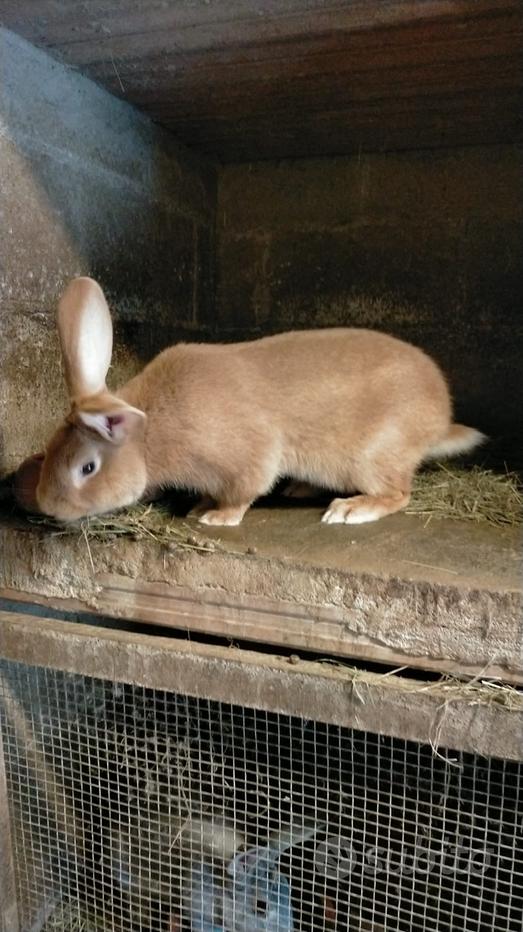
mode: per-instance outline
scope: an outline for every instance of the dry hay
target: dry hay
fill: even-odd
[[[523,691],[516,687],[489,677],[480,675],[470,678],[465,677],[460,678],[456,675],[446,674],[433,683],[421,687],[416,691],[431,692],[442,697],[445,704],[450,702],[463,701],[477,705],[498,705],[510,711],[521,713],[523,709]]]
[[[121,511],[99,516],[90,517],[68,526],[61,525],[45,517],[36,515],[28,517],[31,524],[55,528],[55,533],[61,535],[76,535],[81,534],[88,544],[91,539],[109,542],[122,538],[129,538],[133,540],[152,540],[173,550],[195,550],[203,552],[212,552],[221,548],[220,541],[208,539],[185,524],[175,520],[167,507],[161,503],[143,504],[139,503]]]
[[[477,466],[467,469],[440,465],[418,474],[415,479],[411,501],[405,513],[423,517],[427,519],[438,518],[456,519],[488,524],[500,527],[517,526],[523,524],[523,488],[517,473],[499,473]]]
[[[422,692],[432,694],[446,703],[460,700],[477,705],[498,705],[510,711],[523,712],[523,689],[487,675],[488,664],[484,671],[476,675],[441,674],[438,678],[423,682],[417,679],[401,678],[401,684],[405,689],[414,693]],[[322,657],[316,662],[330,666],[348,675],[352,686],[357,688],[359,684],[370,683],[367,670],[342,661],[340,658]],[[392,678],[391,682],[396,685],[400,682],[398,678],[405,671],[413,669],[407,664],[381,673],[371,675],[371,682],[383,682]],[[358,695],[359,701],[365,702],[363,695]]]

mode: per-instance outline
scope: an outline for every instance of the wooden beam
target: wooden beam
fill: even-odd
[[[468,690],[460,684],[428,683],[391,674],[384,675],[314,662],[294,661],[269,654],[182,641],[130,632],[124,632],[27,615],[0,612],[0,656],[9,661],[65,671],[115,682],[120,682],[290,715],[345,727],[501,758],[518,760],[523,758],[523,697],[511,692],[505,707],[493,690]]]
[[[89,0],[79,6],[70,0],[43,0],[36,6],[28,0],[2,4],[2,23],[93,78],[117,96],[123,97],[175,132],[179,139],[224,161],[392,151],[515,142],[523,138],[521,116],[523,109],[523,9],[517,0],[423,0],[367,0],[333,0],[327,5],[320,0],[222,0],[221,4],[163,3],[152,0],[123,0],[118,6],[105,0]]]
[[[125,0],[118,4],[104,0],[88,0],[79,7],[75,0],[39,0],[37,8],[32,0],[7,0],[2,3],[2,24],[33,42],[55,48],[85,45],[88,52],[89,43],[105,43],[106,47],[122,38],[143,44],[144,51],[149,51],[148,38],[152,37],[153,49],[177,37],[176,47],[183,52],[196,48],[208,48],[241,42],[248,45],[261,39],[265,42],[293,40],[303,35],[368,32],[388,28],[429,25],[440,22],[448,26],[465,21],[472,23],[518,13],[519,0],[422,0],[332,0],[327,4],[322,0],[220,0],[219,5],[181,2],[166,4],[160,0]]]
[[[523,672],[509,670],[495,662],[484,665],[411,654],[373,642],[371,638],[350,634],[345,621],[335,609],[278,604],[262,598],[240,597],[218,590],[208,593],[115,575],[97,575],[96,613],[91,612],[95,624],[97,615],[141,624],[146,623],[196,637],[209,635],[225,638],[233,642],[273,645],[275,649],[293,650],[363,662],[374,663],[467,678],[490,678],[514,685],[523,685]],[[0,588],[0,599],[22,602],[30,606],[36,603],[46,608],[89,616],[89,605],[77,599],[61,599],[37,596]]]

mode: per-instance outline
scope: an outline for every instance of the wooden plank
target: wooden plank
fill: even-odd
[[[474,690],[468,695],[464,687],[422,682],[393,675],[383,675],[313,662],[294,662],[272,655],[132,633],[106,630],[97,627],[9,613],[0,612],[0,656],[11,661],[58,669],[73,673],[275,712],[449,748],[456,748],[488,756],[519,760],[523,758],[523,698],[512,692],[506,707],[494,702],[489,691]]]
[[[300,81],[314,84],[321,78],[341,78],[363,84],[367,79],[386,89],[391,79],[405,84],[411,74],[424,75],[428,83],[436,83],[452,70],[460,77],[482,73],[486,76],[505,72],[510,68],[515,76],[521,79],[522,65],[519,55],[523,44],[523,37],[517,31],[511,37],[486,35],[466,45],[458,42],[431,43],[415,52],[407,49],[400,55],[397,50],[375,42],[363,49],[340,47],[338,43],[333,47],[319,48],[309,41],[291,49],[272,46],[256,48],[256,54],[251,50],[244,55],[242,50],[199,52],[179,60],[172,54],[110,59],[102,58],[86,66],[92,76],[100,74],[104,66],[116,61],[124,76],[130,78],[148,75],[159,88],[172,93],[178,84],[191,83],[196,88],[207,85],[212,89],[210,77],[220,84],[252,86],[254,98],[266,83],[287,74]]]
[[[142,43],[144,53],[150,50],[149,41],[157,48],[176,34],[178,50],[185,51],[194,48],[207,48],[232,42],[249,44],[262,38],[264,42],[286,39],[292,40],[301,35],[337,31],[351,32],[373,30],[390,26],[469,20],[473,22],[486,17],[495,18],[518,10],[518,0],[462,0],[457,11],[455,0],[399,0],[340,0],[326,4],[323,0],[221,0],[220,4],[169,3],[148,1],[126,0],[118,4],[96,0],[82,3],[80,7],[72,0],[40,0],[36,9],[33,0],[9,0],[2,4],[2,23],[31,41],[51,47],[118,41],[124,37],[130,42]]]
[[[337,609],[282,605],[263,598],[237,597],[221,592],[202,594],[186,589],[110,575],[98,577],[101,588],[98,600],[99,610],[110,616],[144,621],[179,628],[185,631],[219,635],[235,640],[272,644],[290,649],[301,643],[304,650],[329,653],[354,659],[474,677],[480,675],[503,679],[509,682],[523,684],[523,674],[506,671],[494,663],[482,668],[474,665],[414,656],[372,642],[372,638],[350,635]]]
[[[216,69],[212,78],[211,70],[203,67],[190,71],[178,68],[176,75],[163,63],[153,77],[150,64],[118,65],[118,79],[112,63],[104,62],[90,70],[92,77],[108,85],[118,85],[121,97],[131,96],[137,107],[155,105],[168,109],[173,117],[178,114],[199,118],[203,115],[222,117],[239,109],[254,115],[260,110],[270,113],[271,101],[276,108],[285,101],[287,106],[296,110],[301,99],[307,99],[307,114],[322,110],[328,112],[342,103],[350,103],[355,109],[371,100],[396,101],[407,98],[431,101],[445,95],[459,103],[468,94],[476,92],[487,96],[500,88],[519,90],[521,85],[520,49],[503,49],[495,60],[486,56],[452,63],[445,61],[428,66],[424,64],[381,66],[346,72],[346,56],[340,56],[339,67],[320,61],[317,70],[296,62],[285,70],[286,80],[282,82],[281,66],[261,68],[259,77],[246,77],[245,69]],[[254,95],[252,81],[260,83]]]
[[[157,104],[151,95],[141,101],[142,105],[157,117],[174,121],[180,126],[224,126],[227,122],[245,120],[257,127],[260,119],[276,123],[278,118],[286,118],[284,129],[290,128],[294,122],[305,123],[315,120],[338,118],[350,120],[351,126],[363,125],[370,120],[378,120],[384,130],[400,128],[406,121],[406,128],[425,121],[429,123],[433,116],[440,120],[453,114],[461,116],[470,112],[485,115],[496,108],[497,113],[491,113],[498,119],[511,112],[522,120],[519,105],[523,100],[523,96],[515,86],[510,75],[487,92],[479,88],[463,90],[458,93],[446,92],[438,93],[436,89],[432,95],[420,96],[411,91],[406,93],[371,97],[365,100],[353,101],[348,93],[341,95],[327,108],[327,94],[323,95],[323,108],[321,97],[315,110],[304,113],[297,109],[295,99],[276,93],[266,101],[259,100],[250,109],[248,95],[232,94],[232,100],[218,110],[213,110],[213,102],[201,98],[201,108],[198,113],[198,103],[193,104],[193,113],[188,114],[182,99],[172,100]],[[314,99],[319,92],[315,90],[310,96]]]
[[[353,125],[342,113],[341,120],[334,116],[308,120],[299,125],[284,127],[279,131],[271,120],[262,121],[256,126],[243,126],[241,122],[220,127],[195,125],[188,131],[167,117],[158,121],[181,135],[184,139],[211,156],[230,162],[284,158],[301,158],[306,151],[308,157],[334,156],[362,152],[398,152],[455,147],[480,146],[523,141],[523,133],[519,113],[497,119],[494,114],[487,120],[483,114],[477,113],[451,121],[442,118],[423,125],[392,128],[381,125],[374,126]]]
[[[8,589],[0,589],[0,598],[30,605],[36,603],[55,610],[97,615],[177,630],[194,636],[211,635],[235,641],[272,645],[280,649],[310,652],[357,661],[404,667],[460,677],[488,677],[515,685],[523,685],[523,672],[513,671],[494,662],[486,665],[416,655],[388,647],[347,629],[346,621],[335,608],[294,606],[276,603],[266,598],[240,597],[218,590],[209,594],[160,583],[152,583],[111,574],[97,576],[98,591],[95,611],[81,600],[38,597]]]
[[[116,95],[123,97],[175,131],[180,139],[225,160],[305,156],[432,147],[519,141],[522,98],[512,99],[523,84],[523,9],[517,0],[466,0],[457,5],[449,0],[323,2],[319,0],[224,0],[219,5],[128,0],[116,5],[104,0],[89,0],[79,6],[70,0],[41,1],[37,6],[24,0],[2,4],[3,23],[90,75]],[[439,126],[433,126],[426,111],[440,105]],[[402,100],[414,101],[406,119]],[[368,115],[369,103],[374,103],[380,113]],[[338,128],[339,117],[351,127]]]
[[[287,71],[295,62],[315,71],[324,63],[333,70],[341,67],[344,71],[356,73],[366,67],[383,65],[383,69],[404,64],[424,63],[428,65],[449,61],[473,59],[485,55],[492,57],[504,50],[516,49],[520,41],[522,22],[521,14],[512,13],[494,20],[473,20],[465,31],[462,24],[435,24],[419,26],[405,25],[363,32],[323,31],[304,30],[291,39],[279,34],[276,41],[266,41],[259,34],[244,42],[237,38],[224,43],[218,41],[205,43],[195,42],[183,49],[183,34],[177,32],[158,35],[101,39],[95,42],[61,45],[56,47],[65,60],[72,64],[93,68],[99,63],[115,61],[130,67],[139,64],[153,72],[161,65],[175,78],[178,72],[229,69],[252,79],[263,68],[262,78],[272,64]]]
[[[454,98],[441,98],[437,104],[430,108],[426,102],[410,100],[404,102],[403,106],[386,106],[378,101],[362,109],[342,105],[327,114],[307,115],[289,115],[281,130],[284,134],[308,132],[309,136],[322,126],[344,134],[348,131],[352,134],[367,132],[371,139],[375,136],[378,142],[387,143],[390,136],[399,137],[399,143],[404,133],[407,139],[416,131],[415,120],[424,109],[424,123],[418,127],[421,132],[439,131],[444,136],[461,125],[464,131],[485,119],[487,129],[490,123],[500,126],[522,127],[522,120],[518,108],[520,94],[508,93],[491,94],[488,118],[480,103],[473,98],[458,107]],[[259,136],[275,128],[273,115],[264,114],[252,118],[239,114],[237,118],[225,117],[219,119],[170,117],[169,111],[152,106],[150,110],[153,117],[182,128],[187,127],[210,140],[219,140],[227,137],[236,130],[234,135],[240,137],[244,134]],[[496,104],[501,96],[509,102],[511,114],[498,114]]]

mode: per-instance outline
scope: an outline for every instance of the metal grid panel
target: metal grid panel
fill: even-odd
[[[449,932],[521,932],[523,890],[521,765],[456,753],[438,757],[429,747],[286,716],[5,662],[0,665],[0,702],[22,930],[110,930],[270,932],[346,930],[365,932]],[[207,921],[198,914],[212,900],[215,912]]]

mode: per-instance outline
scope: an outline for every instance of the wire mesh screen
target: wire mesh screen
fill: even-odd
[[[382,930],[521,932],[523,910],[522,805],[520,764],[452,752],[447,757],[421,745],[281,715],[10,663],[0,664],[0,709],[22,930],[148,930],[161,932],[297,932],[301,930]]]

